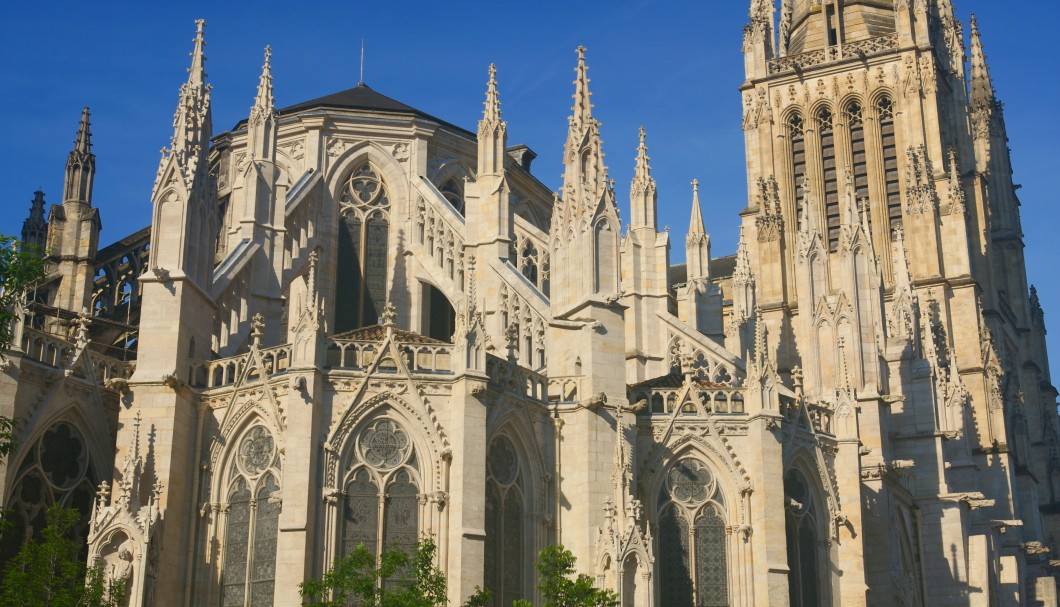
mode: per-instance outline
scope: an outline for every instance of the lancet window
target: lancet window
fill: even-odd
[[[851,170],[856,201],[861,201],[869,196],[867,157],[865,138],[864,110],[860,102],[852,101],[846,105],[845,113],[850,138],[851,160]]]
[[[10,494],[7,508],[9,513],[5,518],[15,531],[21,529],[22,533],[5,533],[5,540],[0,550],[0,559],[5,561],[17,551],[24,539],[39,535],[45,525],[45,514],[48,508],[54,505],[77,510],[83,516],[73,531],[75,539],[82,543],[87,536],[88,524],[98,479],[84,437],[75,426],[67,422],[58,422],[50,427],[27,452],[18,468],[17,479]]]
[[[787,128],[791,152],[792,187],[794,192],[796,216],[796,221],[801,221],[805,192],[803,186],[806,175],[806,160],[805,127],[802,115],[794,112],[787,121]]]
[[[827,232],[829,250],[834,251],[838,245],[840,226],[840,212],[835,137],[832,111],[827,108],[821,108],[816,115],[816,119],[820,142],[824,200]]]
[[[520,257],[520,271],[534,286],[538,285],[538,260],[539,256],[538,251],[530,239],[526,239],[522,247]]]
[[[880,139],[883,164],[883,174],[886,203],[890,232],[902,222],[902,211],[895,123],[893,102],[889,96],[882,96],[877,100],[875,107],[880,133]]]
[[[795,469],[785,474],[784,483],[786,502],[786,535],[789,572],[789,588],[790,606],[795,607],[814,607],[821,602],[819,566],[818,531],[815,508],[808,483],[803,475]]]
[[[348,475],[345,479],[341,527],[340,547],[342,554],[349,554],[361,544],[378,557],[384,548],[397,547],[409,553],[413,552],[419,537],[421,483],[417,455],[407,432],[397,421],[386,417],[378,417],[362,428],[356,437]]]
[[[523,496],[524,482],[515,448],[508,438],[501,436],[492,441],[487,456],[486,513],[485,584],[492,592],[493,606],[511,605],[513,601],[523,598],[527,565],[524,532],[524,519],[525,505]]]
[[[704,462],[692,458],[685,458],[676,463],[668,472],[658,498],[659,524],[658,549],[659,583],[663,605],[707,607],[726,607],[730,605],[728,577],[728,540],[724,501],[713,474]]]
[[[276,553],[279,515],[281,509],[279,479],[279,454],[272,434],[264,426],[254,425],[239,442],[226,495],[224,530],[224,552],[221,576],[221,606],[226,607],[264,607],[273,605],[276,567]]]
[[[338,277],[336,283],[336,306],[335,327],[337,333],[377,323],[387,298],[387,278],[389,266],[389,215],[391,203],[386,185],[375,167],[366,161],[353,170],[339,194],[340,218],[339,229]]]

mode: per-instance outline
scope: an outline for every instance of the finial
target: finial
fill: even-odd
[[[195,22],[197,28],[194,43],[191,66],[189,69],[189,83],[196,85],[203,85],[206,79],[205,66],[205,55],[204,51],[206,43],[204,37],[205,19],[197,19]]]
[[[397,317],[396,308],[391,301],[387,300],[385,304],[379,320],[381,325],[390,328],[395,326]]]
[[[251,338],[252,336],[254,346],[259,346],[262,338],[264,334],[265,322],[264,316],[260,313],[256,313],[252,318],[251,325]]]
[[[646,138],[646,130],[642,125],[639,129],[639,141],[635,166],[635,180],[640,179],[647,180],[651,178],[650,158],[647,153]]]
[[[701,209],[699,194],[699,183],[698,179],[694,179],[691,183],[693,190],[691,215],[688,234],[690,239],[693,236],[703,236],[706,232]]]
[[[259,80],[255,102],[251,112],[252,117],[262,117],[273,112],[274,106],[274,102],[271,69],[271,46],[266,45],[264,51],[264,58],[262,70]]]
[[[484,111],[483,120],[490,123],[494,124],[499,122],[501,118],[500,103],[496,77],[496,68],[495,64],[490,64],[489,69],[489,78],[487,88],[486,99],[484,103]]]
[[[82,111],[79,127],[74,147],[75,152],[85,155],[91,153],[90,112],[88,106],[85,106]]]
[[[575,69],[576,73],[573,112],[574,112],[573,121],[576,124],[583,127],[589,124],[592,119],[591,111],[592,107],[591,98],[591,94],[588,87],[590,81],[587,75],[587,66],[585,57],[586,47],[582,46],[578,46],[576,50],[578,57],[577,65]]]

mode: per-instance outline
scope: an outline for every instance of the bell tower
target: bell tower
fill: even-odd
[[[843,571],[832,580],[833,598],[852,604],[875,604],[892,585],[895,597],[907,591],[893,573],[904,565],[862,547],[906,541],[887,530],[890,516],[915,507],[925,532],[918,538],[924,566],[957,560],[963,573],[923,586],[923,602],[951,603],[970,585],[990,578],[987,567],[1017,567],[998,542],[985,521],[1024,519],[1020,542],[1042,541],[1040,529],[1054,526],[1038,506],[1052,506],[1043,476],[1019,477],[1018,466],[1048,468],[1047,461],[1018,463],[1009,450],[1012,412],[1031,409],[1050,419],[1055,415],[1055,392],[1038,390],[1048,375],[1031,308],[1002,113],[991,82],[978,26],[972,21],[970,58],[951,0],[779,0],[752,0],[744,38],[746,80],[741,89],[750,199],[742,214],[743,248],[755,280],[754,295],[780,375],[798,379],[808,401],[835,410],[845,397],[857,403],[854,434],[836,440],[853,442],[836,471],[837,497],[848,527],[836,533],[836,558]],[[908,477],[931,489],[902,504],[896,479],[866,472],[898,462],[917,462]],[[1036,565],[1020,564],[1021,582],[1033,587],[1047,572]],[[1046,444],[1056,440],[1055,423],[1023,430]],[[980,497],[972,509],[945,496]]]

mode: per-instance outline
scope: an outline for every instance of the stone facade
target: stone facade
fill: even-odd
[[[684,265],[671,265],[669,231],[660,229],[645,132],[635,153],[629,222],[622,226],[590,98],[585,49],[579,48],[561,191],[553,194],[530,173],[533,151],[507,142],[496,72],[490,68],[483,118],[472,133],[377,93],[365,85],[286,108],[275,108],[268,48],[250,116],[230,131],[213,136],[201,21],[190,68],[154,185],[152,226],[100,250],[88,109],[68,163],[63,202],[45,216],[43,193],[36,196],[22,237],[48,249],[49,278],[30,295],[0,376],[0,414],[19,418],[18,449],[1,473],[0,497],[27,532],[41,525],[43,508],[55,502],[82,510],[89,557],[132,588],[131,606],[299,605],[298,584],[358,544],[410,546],[425,533],[435,537],[453,605],[484,585],[500,604],[535,596],[534,554],[558,542],[576,554],[579,569],[620,594],[624,605],[1056,605],[1053,552],[1060,518],[1060,437],[1040,304],[1027,280],[1004,122],[974,19],[969,46],[949,0],[782,0],[754,0],[743,38],[747,80],[742,87],[749,194],[736,255],[714,259],[694,182]]]

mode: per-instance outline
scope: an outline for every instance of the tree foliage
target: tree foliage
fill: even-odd
[[[310,607],[345,607],[351,599],[366,607],[444,607],[447,603],[447,586],[445,577],[435,564],[437,547],[432,538],[425,538],[417,544],[415,552],[411,555],[397,548],[386,549],[377,563],[375,553],[361,544],[349,554],[337,560],[333,568],[318,580],[314,579],[300,584],[300,593]],[[480,607],[487,604],[488,594],[481,590],[466,603],[464,607]]]
[[[319,580],[313,579],[300,585],[300,592],[308,607],[346,607],[352,600],[365,607],[443,607],[447,605],[445,576],[435,564],[437,546],[431,538],[425,538],[419,542],[412,556],[395,547],[384,551],[377,563],[375,554],[362,544],[348,555],[337,560],[333,568]],[[584,574],[574,576],[576,557],[562,546],[551,546],[542,551],[535,566],[539,574],[539,589],[547,607],[619,607],[619,598],[615,592],[593,588],[592,578]],[[476,593],[465,602],[463,607],[486,607],[492,604],[490,591],[476,588]],[[521,600],[513,602],[513,607],[531,607],[530,601]]]
[[[0,590],[0,607],[117,607],[124,604],[125,592],[124,582],[108,583],[101,564],[88,569],[80,560],[82,544],[74,540],[72,532],[82,514],[76,511],[53,506],[47,511],[46,524],[39,539],[29,538],[4,569]],[[21,529],[8,525],[4,533],[20,533]]]
[[[44,265],[41,252],[29,247],[23,248],[18,240],[10,236],[0,235],[0,352],[9,349],[13,336],[12,328],[18,306],[28,289],[45,275]]]
[[[538,560],[535,566],[539,575],[538,588],[541,592],[545,607],[618,607],[620,600],[614,591],[594,588],[592,576],[584,574],[574,576],[576,559],[572,553],[561,545],[547,547],[539,553]],[[530,601],[517,601],[514,607],[530,607]]]

